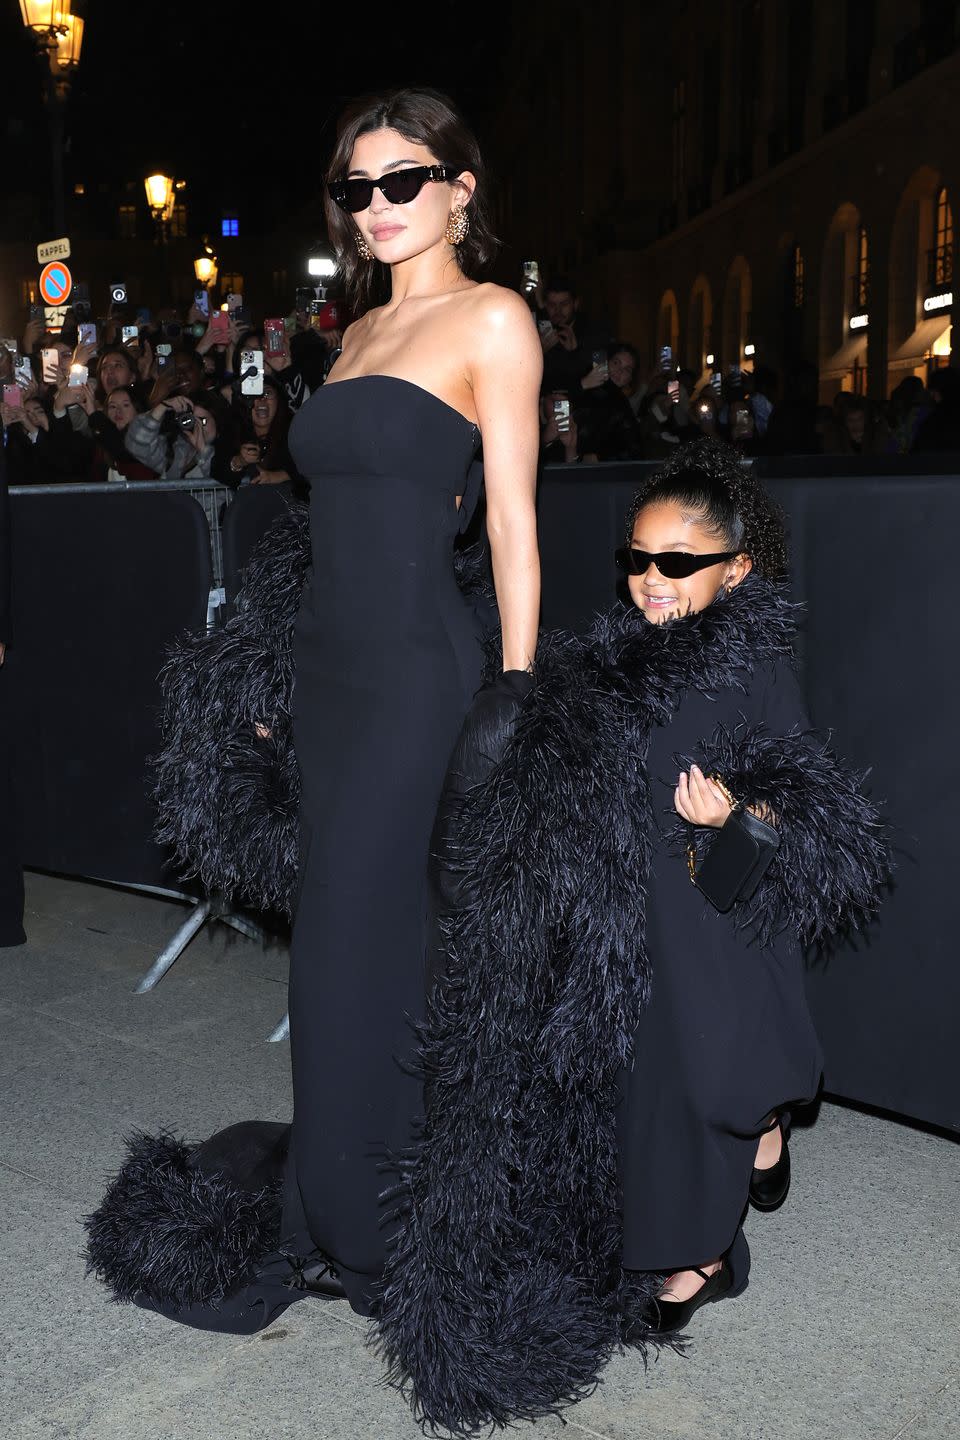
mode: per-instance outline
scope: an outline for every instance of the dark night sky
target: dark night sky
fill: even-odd
[[[511,7],[496,0],[475,10],[470,24],[463,4],[451,2],[394,7],[389,26],[379,5],[327,6],[311,3],[242,6],[192,0],[140,3],[136,0],[77,0],[73,8],[86,17],[82,59],[72,87],[66,127],[72,142],[66,170],[66,184],[137,181],[158,166],[186,179],[193,201],[201,200],[206,177],[213,177],[218,200],[241,207],[258,228],[270,228],[271,212],[316,189],[342,107],[355,94],[399,84],[429,84],[453,94],[482,139],[498,99],[501,52],[509,36]],[[34,60],[16,0],[0,0],[0,77],[5,111],[7,182],[13,190],[36,194],[45,207],[49,184],[48,140],[38,61]]]

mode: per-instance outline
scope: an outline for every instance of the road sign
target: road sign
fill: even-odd
[[[38,245],[37,250],[37,259],[41,266],[52,260],[69,258],[71,254],[70,238],[65,237]]]
[[[40,277],[39,286],[41,295],[45,303],[52,306],[67,302],[73,283],[70,270],[63,261],[52,261],[43,268]]]
[[[65,305],[60,306],[44,306],[46,328],[50,333],[60,332],[65,321],[68,307]]]

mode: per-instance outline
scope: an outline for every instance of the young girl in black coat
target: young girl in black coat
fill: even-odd
[[[717,862],[737,837],[726,829],[735,800],[775,829],[765,840],[779,844],[779,825],[805,825],[802,813],[778,816],[764,797],[767,776],[774,784],[779,760],[811,742],[797,738],[810,729],[791,653],[792,608],[776,587],[788,571],[783,521],[757,479],[720,446],[700,446],[656,474],[636,496],[628,521],[629,544],[618,552],[631,600],[649,624],[667,628],[654,639],[666,648],[701,630],[697,660],[669,713],[651,729],[645,762],[652,810],[652,857],[647,879],[645,940],[652,973],[650,997],[636,1028],[632,1064],[624,1070],[618,1133],[623,1185],[624,1265],[629,1269],[667,1273],[651,1322],[654,1334],[682,1330],[700,1305],[744,1290],[750,1258],[740,1225],[748,1200],[759,1210],[778,1209],[789,1189],[788,1106],[816,1096],[822,1057],[807,1006],[799,934],[756,921],[744,907],[723,913],[691,884],[691,873],[715,841]],[[733,610],[741,617],[736,649],[724,643],[722,620]],[[802,888],[815,878],[798,872],[781,878]],[[685,860],[676,818],[687,828],[689,854]]]

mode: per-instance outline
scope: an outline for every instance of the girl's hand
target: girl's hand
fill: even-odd
[[[692,765],[689,773],[681,772],[674,797],[675,807],[679,815],[690,823],[703,827],[721,828],[731,813],[731,806],[717,785],[702,773],[697,765]]]

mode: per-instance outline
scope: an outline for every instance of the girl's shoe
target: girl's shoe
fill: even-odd
[[[778,1121],[781,1127],[782,1145],[780,1156],[773,1166],[766,1169],[753,1168],[749,1189],[749,1201],[756,1209],[766,1212],[774,1211],[784,1203],[790,1187],[791,1169],[786,1127]]]
[[[649,1329],[653,1335],[664,1335],[684,1330],[695,1312],[707,1303],[737,1296],[746,1288],[746,1280],[734,1288],[732,1271],[725,1257],[717,1271],[710,1275],[698,1267],[690,1267],[703,1278],[704,1283],[694,1295],[683,1301],[676,1301],[659,1297],[652,1302],[652,1312]]]

